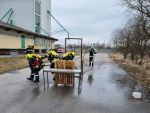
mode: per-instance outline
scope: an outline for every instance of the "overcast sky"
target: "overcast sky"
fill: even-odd
[[[119,5],[119,0],[51,0],[52,2],[52,13],[63,26],[69,31],[70,35],[70,37],[81,37],[84,39],[84,43],[94,43],[98,41],[101,42],[109,42],[112,36],[112,31],[117,28],[122,26],[125,22],[125,12],[123,8]],[[58,38],[60,43],[62,43],[64,42],[64,38],[68,35],[64,32],[57,34],[52,34],[52,36]],[[52,32],[55,31],[61,30],[61,28],[54,22],[52,22]]]

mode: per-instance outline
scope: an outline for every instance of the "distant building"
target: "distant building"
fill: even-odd
[[[61,44],[55,44],[55,48],[61,47]]]
[[[12,49],[16,49],[23,50],[26,48],[29,43],[35,46],[35,47],[37,51],[41,50],[43,51],[54,48],[54,42],[58,40],[57,39],[50,37],[51,27],[50,15],[47,13],[50,11],[51,7],[51,0],[0,0],[0,19],[2,19],[2,21],[0,23],[0,50]]]
[[[0,54],[4,54],[3,53],[7,54],[11,53],[9,52],[13,50],[17,50],[21,53],[24,53],[25,49],[29,44],[34,45],[35,50],[37,53],[41,51],[42,52],[46,52],[46,50],[53,48],[55,48],[54,44],[57,39],[44,35],[38,34],[34,32],[18,27],[13,25],[13,26],[9,24],[2,22],[0,22]]]

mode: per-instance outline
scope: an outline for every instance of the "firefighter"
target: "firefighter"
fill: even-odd
[[[76,54],[74,50],[73,50],[69,52],[67,52],[63,55],[61,59],[66,60],[73,60]]]
[[[56,51],[54,50],[50,50],[45,56],[45,58],[49,58],[47,59],[49,60],[51,64],[50,63],[50,68],[54,68],[55,66],[55,62],[59,60],[60,60],[60,59]],[[52,73],[53,77],[54,76],[53,80],[55,80],[55,73]]]
[[[59,60],[59,58],[57,52],[54,50],[50,50],[45,56],[45,58],[49,58],[47,59],[49,60],[51,64],[50,68],[54,68],[54,62],[58,60]]]
[[[34,52],[34,48],[33,45],[32,47],[30,43],[27,47],[25,53],[26,51],[26,54],[30,53],[30,54]]]
[[[35,54],[31,53],[27,53],[29,54],[26,54],[26,57],[29,63],[29,66],[31,70],[31,74],[29,78],[26,79],[29,80],[30,80],[34,82],[34,83],[38,83],[39,81],[39,72],[44,66],[44,62],[42,60],[42,56]]]
[[[90,46],[92,47],[88,50],[89,54],[89,66],[90,68],[92,64],[92,68],[94,64],[94,54],[96,54],[96,51],[95,51],[93,46]]]

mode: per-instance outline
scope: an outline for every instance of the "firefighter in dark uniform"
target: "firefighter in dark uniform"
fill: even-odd
[[[89,49],[89,66],[90,68],[92,64],[92,68],[94,64],[94,54],[96,54],[96,53],[93,46]]]
[[[30,52],[30,54],[34,52],[34,47],[29,44],[27,47],[25,52],[27,53],[25,54],[29,54]]]
[[[43,61],[42,60],[42,56],[38,55],[33,53],[34,50],[32,46],[29,45],[26,50],[26,59],[28,60],[29,66],[31,70],[31,73],[29,78],[26,79],[29,80],[30,80],[34,82],[35,83],[39,82],[39,72],[44,66],[45,65]]]

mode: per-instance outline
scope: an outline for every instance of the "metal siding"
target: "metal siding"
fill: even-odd
[[[48,17],[50,15],[47,14],[47,10],[51,11],[49,10],[51,9],[50,2],[51,4],[50,0],[40,0],[42,1],[41,4],[41,27],[46,31],[50,33],[51,31],[50,27],[51,29],[50,25],[51,27],[51,25],[50,21]],[[41,33],[47,35],[44,31],[41,31]]]
[[[33,7],[33,3],[32,1],[34,0],[0,0],[0,17],[1,17],[11,8],[13,8],[14,12],[13,16],[14,24],[15,25],[23,28],[29,30],[34,31],[34,18]],[[4,21],[6,22],[6,18]]]
[[[5,35],[0,35],[0,49],[20,49],[21,45],[20,37],[9,36]]]
[[[35,0],[0,0],[0,17],[1,17],[11,8],[13,8],[14,12],[13,17],[14,23],[15,25],[31,31],[35,32],[35,6],[34,8],[35,4],[34,5],[35,1]],[[49,26],[51,26],[50,21],[48,18],[47,10],[51,10],[51,5],[49,4],[51,4],[50,0],[37,0],[41,2],[41,26],[45,31],[49,32],[51,31],[51,27]],[[48,35],[43,31],[41,31],[41,35],[42,34]],[[6,18],[5,21],[6,23]]]

